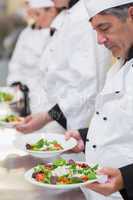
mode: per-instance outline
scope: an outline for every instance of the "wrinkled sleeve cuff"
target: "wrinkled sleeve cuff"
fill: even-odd
[[[83,128],[85,129],[80,129],[78,130],[82,139],[84,143],[85,146],[86,144],[87,137],[88,129],[89,128]]]
[[[121,173],[123,178],[124,184],[124,188],[126,192],[126,195],[128,195],[129,199],[133,199],[133,164],[131,165],[130,165],[120,168]],[[123,192],[120,193],[123,194]]]
[[[67,120],[65,116],[61,110],[58,104],[57,104],[49,110],[48,113],[52,119],[56,121],[65,129],[67,129]]]

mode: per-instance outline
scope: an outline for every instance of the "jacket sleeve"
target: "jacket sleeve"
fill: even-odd
[[[52,119],[56,121],[65,129],[67,129],[67,120],[63,113],[62,112],[58,104],[57,104],[49,110],[48,113],[50,115]]]
[[[84,143],[85,146],[87,140],[86,137],[87,139],[88,128],[83,128],[85,129],[80,129],[78,130],[82,139]]]
[[[121,173],[123,177],[124,183],[124,189],[126,190],[121,191],[121,194],[124,195],[126,191],[126,195],[127,194],[129,200],[132,200],[133,198],[133,164],[120,168]]]
[[[71,48],[67,48],[69,52],[67,54],[68,63],[67,64],[66,71],[64,71],[64,75],[67,82],[64,87],[62,85],[62,90],[64,89],[64,97],[60,98],[57,103],[67,119],[67,125],[69,129],[77,129],[81,128],[88,127],[94,110],[95,100],[97,93],[101,90],[104,83],[105,77],[107,71],[107,67],[111,62],[111,58],[109,53],[102,47],[96,46],[95,35],[91,27],[89,31],[81,32],[77,35],[72,35],[69,41],[71,41]],[[86,26],[88,29],[88,21]],[[82,25],[81,28],[82,30]]]

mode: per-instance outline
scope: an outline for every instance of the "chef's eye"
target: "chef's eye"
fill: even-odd
[[[37,18],[38,17],[40,16],[40,12],[36,12],[35,14]]]
[[[52,8],[48,7],[44,9],[44,11],[48,11],[47,12],[51,10],[51,9]]]
[[[103,25],[102,24],[99,28],[101,29],[99,30],[104,32],[109,30],[110,26],[107,24]]]

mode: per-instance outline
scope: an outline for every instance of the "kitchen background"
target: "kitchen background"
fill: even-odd
[[[24,17],[24,12],[23,1],[25,0],[0,0],[0,86],[2,86],[6,84],[6,78],[8,70],[8,63],[10,59],[15,45],[18,37],[20,33],[25,26],[26,25],[26,21]]]

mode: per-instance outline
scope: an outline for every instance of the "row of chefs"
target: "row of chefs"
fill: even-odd
[[[70,135],[76,135],[82,147],[76,151],[85,150],[86,154],[86,160],[89,164],[98,163],[102,166],[108,166],[120,168],[121,172],[124,177],[130,175],[131,166],[127,166],[133,162],[133,158],[130,153],[132,150],[132,134],[133,102],[132,78],[133,72],[133,51],[132,46],[128,47],[128,55],[118,54],[119,59],[111,68],[107,74],[107,66],[111,66],[112,57],[109,51],[104,47],[97,44],[95,31],[92,29],[91,24],[97,29],[95,21],[100,19],[93,20],[94,16],[102,11],[112,8],[129,4],[128,8],[132,7],[132,0],[107,0],[109,1],[101,0],[84,0],[75,1],[63,0],[27,0],[27,12],[35,21],[34,27],[28,26],[21,34],[18,41],[12,58],[9,65],[9,74],[7,80],[8,84],[14,86],[19,86],[24,92],[26,106],[30,105],[30,110],[27,106],[23,115],[29,115],[31,110],[33,114],[40,112],[27,121],[23,126],[17,127],[17,130],[25,133],[37,130],[48,124],[52,125],[53,121],[57,122],[57,131],[62,127],[68,129],[79,130],[79,132],[66,132]],[[107,199],[112,200],[125,198],[126,199],[132,199],[132,193],[129,180],[125,179],[125,185],[121,194],[117,192],[107,197],[90,190],[87,188],[82,188],[87,199],[92,200],[102,200]],[[111,48],[111,44],[107,42],[107,47],[115,54],[120,53]],[[101,27],[100,32],[107,33]],[[89,130],[82,129],[89,126]],[[129,189],[129,197],[126,197]],[[88,18],[92,18],[91,23]],[[27,98],[30,98],[30,102],[28,102]],[[128,40],[131,39],[127,36]]]

